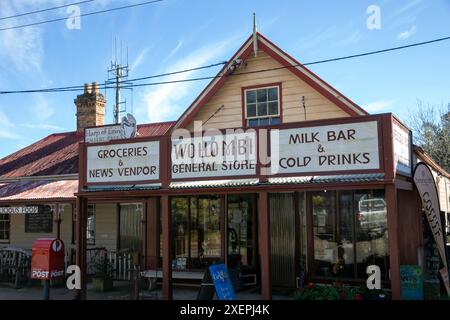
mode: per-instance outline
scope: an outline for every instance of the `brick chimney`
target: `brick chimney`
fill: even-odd
[[[93,81],[92,86],[89,84],[85,84],[84,93],[80,95],[74,100],[77,110],[76,116],[77,120],[77,131],[82,131],[85,127],[96,126],[100,126],[104,125],[105,119],[105,110],[106,100],[103,94],[99,93],[99,88],[97,83]]]

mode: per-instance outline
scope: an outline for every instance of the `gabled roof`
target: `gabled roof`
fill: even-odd
[[[348,114],[352,116],[367,115],[368,113],[351,100],[346,97],[311,71],[259,33],[257,33],[258,48],[266,53],[285,67],[302,80],[304,81]],[[254,38],[252,34],[239,49],[200,94],[189,107],[181,116],[177,122],[174,128],[184,127],[190,123],[198,112],[223,85],[227,79],[230,68],[236,59],[240,59],[245,60],[253,50]],[[238,75],[236,72],[233,76]]]
[[[449,179],[450,179],[450,173],[448,172],[438,164],[437,165],[436,161],[419,146],[415,145],[413,145],[413,150],[417,157],[421,158],[420,159],[431,167],[440,174],[445,177]]]
[[[83,141],[83,134],[75,132],[67,132],[50,135],[0,160],[0,178],[13,178],[18,177],[66,175],[74,174],[78,174],[78,143]],[[163,122],[161,123],[154,123],[138,125],[138,132],[140,137],[157,136],[164,135],[171,129],[175,122]]]

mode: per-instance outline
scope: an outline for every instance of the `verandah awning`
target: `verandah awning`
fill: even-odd
[[[62,199],[73,200],[77,198],[73,195],[78,191],[78,180],[64,180],[56,181],[41,180],[37,181],[23,181],[0,184],[0,202],[8,201],[27,200],[43,200]]]

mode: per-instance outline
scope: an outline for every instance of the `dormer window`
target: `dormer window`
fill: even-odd
[[[259,126],[276,125],[281,123],[281,106],[280,102],[281,90],[281,85],[270,85],[270,86],[247,88],[243,89],[244,98],[245,120],[246,126],[252,127]]]

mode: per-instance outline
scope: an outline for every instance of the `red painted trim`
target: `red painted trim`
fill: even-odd
[[[283,106],[282,95],[283,97],[282,90],[282,84],[281,82],[277,82],[275,83],[271,83],[256,85],[251,86],[241,87],[241,91],[242,111],[242,127],[245,128],[259,128],[259,126],[257,127],[253,127],[247,126],[245,104],[246,101],[245,92],[247,90],[262,88],[271,87],[278,87],[278,91],[279,97],[278,96],[279,104],[279,110],[280,124],[283,124]]]
[[[327,86],[334,91],[341,97],[347,101],[364,114],[366,115],[370,114],[355,103],[341,93],[309,69],[306,67],[302,65],[294,58],[287,53],[285,52],[272,42],[266,38],[266,37],[259,33],[258,32],[258,36],[262,38],[263,40],[267,42],[277,50],[287,56],[287,57],[295,62],[295,64],[301,65],[301,67],[313,75],[315,78],[326,86]],[[273,52],[269,47],[268,49],[281,58],[281,57],[278,52]],[[345,105],[343,105],[347,110],[348,108],[351,112],[355,113],[354,111],[350,109]],[[266,44],[265,46],[260,40],[260,44],[267,48]],[[294,68],[288,68],[291,70],[297,70]],[[288,65],[290,65],[289,62]],[[283,59],[286,62],[285,60]]]

